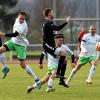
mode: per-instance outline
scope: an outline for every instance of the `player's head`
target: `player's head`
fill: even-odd
[[[89,29],[89,32],[93,35],[95,35],[96,31],[96,29],[95,25],[91,25]]]
[[[56,34],[55,37],[54,36],[56,46],[59,47],[64,43],[64,38],[63,34]]]
[[[81,28],[81,30],[78,35],[78,38],[82,39],[82,38],[85,33],[84,28]]]
[[[49,17],[50,19],[54,19],[54,13],[52,8],[46,8],[43,12],[43,13],[45,17]]]
[[[18,16],[19,22],[19,23],[23,23],[27,16],[28,15],[24,12],[19,12]]]

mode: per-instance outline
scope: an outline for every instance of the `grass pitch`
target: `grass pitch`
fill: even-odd
[[[25,73],[23,69],[22,70],[18,64],[12,64],[14,65],[8,64],[10,71],[6,79],[1,79],[0,77],[0,100],[100,100],[100,67],[99,69],[100,65],[99,63],[98,66],[97,66],[95,75],[93,77],[93,84],[89,85],[86,84],[85,81],[87,79],[90,67],[90,65],[89,64],[82,67],[76,74],[71,82],[69,89],[62,86],[58,85],[58,79],[55,79],[54,87],[56,88],[56,91],[51,93],[47,93],[45,92],[47,84],[43,85],[41,89],[40,90],[38,89],[32,90],[34,91],[30,94],[26,94],[26,92],[27,86],[28,86],[34,83],[33,79],[28,75]],[[43,70],[39,69],[37,64],[29,64],[35,73],[41,78],[44,76],[47,71],[47,67],[45,65]],[[71,70],[70,66],[67,66],[66,75],[66,77],[68,77]],[[0,69],[1,71],[1,66]],[[1,77],[1,72],[0,75]]]

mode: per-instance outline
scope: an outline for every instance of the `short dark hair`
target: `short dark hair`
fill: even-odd
[[[48,17],[48,13],[52,12],[50,11],[54,9],[50,8],[45,8],[45,10],[43,12],[44,16]]]
[[[53,39],[64,38],[63,34],[56,34],[54,37],[55,38]]]
[[[26,12],[22,11],[21,12],[20,11],[18,15],[24,15],[26,18],[27,16]]]

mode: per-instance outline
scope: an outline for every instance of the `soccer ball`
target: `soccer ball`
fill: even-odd
[[[96,45],[96,50],[99,51],[100,51],[100,42],[97,42]]]

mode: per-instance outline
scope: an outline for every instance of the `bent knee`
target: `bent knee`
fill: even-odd
[[[3,46],[1,46],[0,49],[0,54],[4,52],[6,52],[6,48]]]
[[[21,61],[20,60],[20,65],[24,70],[26,66],[25,62]]]
[[[92,61],[91,64],[95,66],[96,66],[97,62],[96,64],[96,61]]]
[[[59,50],[59,55],[62,56],[66,56],[66,51],[65,53],[62,49],[60,52]]]

